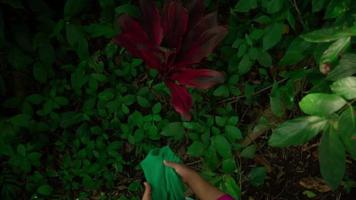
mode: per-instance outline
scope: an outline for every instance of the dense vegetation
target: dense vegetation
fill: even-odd
[[[137,18],[141,15],[137,0],[76,0],[56,1],[34,0],[0,0],[0,199],[141,199],[143,175],[138,164],[152,148],[168,145],[190,166],[198,170],[211,182],[237,199],[251,197],[257,199],[334,198],[337,194],[350,199],[356,187],[356,123],[355,112],[356,86],[356,57],[354,36],[356,36],[356,3],[351,0],[218,0],[205,0],[206,13],[218,10],[219,23],[228,28],[228,34],[216,49],[198,66],[225,72],[225,82],[207,90],[188,89],[194,101],[190,120],[182,118],[173,108],[170,101],[170,91],[162,81],[157,70],[147,68],[145,63],[114,42],[113,38],[121,31],[116,19],[124,14]],[[164,0],[154,2],[161,7]],[[284,149],[274,147],[289,147]]]

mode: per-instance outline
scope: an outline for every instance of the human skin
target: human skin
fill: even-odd
[[[193,192],[199,199],[204,200],[216,200],[225,194],[212,185],[208,182],[203,179],[197,172],[184,165],[172,162],[164,161],[164,165],[165,165],[174,169],[178,175],[180,175],[183,181]],[[151,189],[150,185],[146,182],[144,184],[145,187],[145,191],[143,195],[142,200],[151,200]]]

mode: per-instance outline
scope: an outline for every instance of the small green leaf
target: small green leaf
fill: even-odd
[[[232,154],[231,153],[231,145],[225,137],[221,135],[217,135],[211,138],[212,142],[212,143],[219,155],[226,159],[227,158],[231,158]]]
[[[162,108],[161,103],[157,103],[153,106],[152,111],[154,114],[157,114],[161,112],[161,106]]]
[[[268,142],[270,146],[279,147],[284,147],[292,145],[298,145],[303,144],[315,137],[318,133],[324,129],[327,122],[328,121],[324,119],[316,116],[310,116],[306,117],[302,117],[290,120],[283,123],[278,126],[273,132]]]
[[[245,55],[244,55],[240,62],[238,66],[240,76],[241,75],[243,75],[250,71],[251,68],[254,63],[254,62],[251,61],[249,55],[247,54]]]
[[[22,127],[28,127],[31,119],[31,116],[30,116],[26,114],[20,114],[15,116],[14,116],[10,118],[10,122],[15,126]]]
[[[281,10],[282,7],[284,2],[286,1],[282,0],[270,0],[267,5],[267,12],[271,14],[275,13]]]
[[[343,1],[337,0],[331,0],[331,1],[328,6],[325,13],[325,19],[338,18],[336,17],[342,16],[349,10],[351,5],[350,6],[351,1],[350,3],[351,0],[341,0]]]
[[[228,126],[225,126],[225,132],[227,135],[228,136],[233,139],[238,140],[242,139],[243,138],[240,129],[235,126],[230,125],[226,125]]]
[[[198,141],[194,141],[188,148],[187,153],[192,156],[197,157],[198,157],[204,154],[205,147],[204,146],[201,142]]]
[[[255,145],[251,145],[243,149],[241,153],[240,152],[240,156],[244,158],[253,159],[255,156],[256,151],[256,147]]]
[[[350,76],[356,73],[356,54],[347,53],[342,56],[340,61],[338,65],[328,74],[327,79],[330,80],[336,81],[336,80]]]
[[[236,5],[234,10],[237,12],[247,12],[251,10],[256,8],[257,6],[257,0],[239,0],[237,4]]]
[[[213,95],[216,96],[221,97],[225,97],[229,96],[229,89],[224,85],[220,85],[219,87],[214,90]]]
[[[108,101],[114,98],[114,94],[113,93],[110,89],[107,89],[103,91],[104,92],[99,93],[98,98],[103,101]]]
[[[264,182],[267,174],[267,171],[265,167],[255,167],[249,172],[248,177],[251,184],[256,187],[263,185]]]
[[[45,68],[42,63],[38,62],[36,62],[33,67],[33,74],[35,79],[41,83],[44,83],[47,79],[47,72]]]
[[[183,138],[183,137],[185,133],[184,128],[181,122],[174,122],[170,123],[164,127],[161,133],[161,135],[172,137],[173,137],[178,140],[179,139]]]
[[[116,35],[116,32],[111,24],[91,24],[87,26],[86,25],[85,29],[87,33],[89,33],[92,38],[103,37],[107,38],[111,38]]]
[[[234,198],[234,199],[239,200],[241,199],[241,190],[236,182],[233,177],[229,176],[224,176],[223,183],[223,188],[225,188],[225,192]]]
[[[275,23],[266,28],[266,30],[265,34],[263,38],[263,49],[266,50],[270,49],[276,45],[282,38],[282,36],[284,29],[284,24],[280,23]]]
[[[271,67],[272,65],[272,58],[268,52],[266,51],[262,51],[262,49],[259,53],[258,57],[257,58],[258,63],[262,66],[265,67]]]
[[[340,79],[332,84],[330,87],[333,92],[344,97],[345,98],[349,100],[356,98],[356,77],[345,77],[347,78]]]
[[[145,98],[141,96],[137,96],[137,101],[139,105],[145,108],[151,107],[150,106],[150,102]]]
[[[222,165],[222,169],[224,173],[233,173],[236,168],[236,163],[234,159],[235,158],[231,158],[223,160]]]
[[[318,151],[319,155],[320,170],[322,176],[331,187],[335,190],[338,186],[343,178],[345,173],[345,167],[346,159],[344,146],[341,141],[339,137],[339,133],[337,133],[331,126],[330,129],[324,133],[322,137],[320,142]]]
[[[86,0],[67,0],[64,7],[64,16],[67,17],[71,17],[78,14],[84,9],[87,4],[88,6],[88,1]]]
[[[117,15],[126,14],[127,14],[133,17],[136,17],[140,16],[140,12],[138,8],[135,6],[131,4],[125,4],[120,6],[116,8],[115,7],[115,12]]]
[[[42,195],[47,196],[51,195],[52,191],[53,193],[53,188],[51,186],[47,185],[43,185],[39,187],[37,191],[38,193]]]
[[[312,115],[326,116],[331,114],[337,111],[343,107],[347,102],[341,97],[335,94],[311,93],[313,94],[309,94],[302,99],[299,103],[299,105],[303,112],[307,114]]]
[[[309,42],[321,43],[322,42],[330,42],[343,38],[356,35],[356,26],[351,27],[343,28],[345,27],[339,27],[327,28],[318,30],[302,35],[301,37],[305,40]]]

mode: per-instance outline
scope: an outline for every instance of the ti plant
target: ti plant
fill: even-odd
[[[225,36],[228,30],[225,27],[218,25],[216,12],[204,15],[204,5],[202,0],[196,0],[192,1],[185,8],[179,0],[171,1],[165,1],[161,15],[153,1],[145,0],[140,0],[140,7],[142,15],[141,20],[135,19],[126,14],[122,15],[118,20],[123,31],[113,40],[127,49],[133,56],[141,58],[146,63],[148,67],[158,70],[162,81],[167,85],[171,93],[171,103],[176,111],[185,119],[190,120],[191,118],[190,112],[192,105],[192,98],[186,87],[202,89],[207,89],[218,83],[222,83],[225,80],[223,74],[214,70],[206,69],[196,69],[195,65],[199,64],[204,58],[208,56]]]

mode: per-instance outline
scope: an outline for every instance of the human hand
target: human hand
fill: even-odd
[[[178,175],[180,175],[184,183],[190,185],[191,181],[192,182],[194,178],[195,179],[199,177],[198,173],[193,170],[190,168],[182,164],[180,164],[164,160],[164,165],[166,166],[174,169]]]
[[[151,189],[150,185],[146,182],[144,182],[145,190],[143,195],[142,200],[151,200]]]

